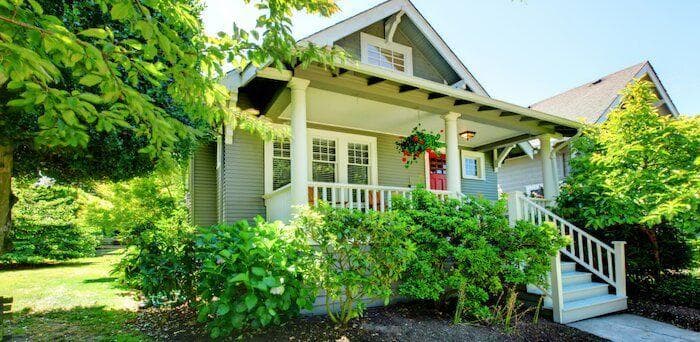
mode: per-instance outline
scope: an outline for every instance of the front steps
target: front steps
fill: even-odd
[[[593,281],[592,273],[576,271],[576,262],[561,262],[563,298],[562,323],[568,323],[602,315],[627,309],[627,298],[624,296],[619,296],[609,293],[609,284]],[[537,287],[528,284],[527,292],[532,294],[541,295],[542,291]],[[543,302],[543,308],[552,309],[552,300],[548,295]]]

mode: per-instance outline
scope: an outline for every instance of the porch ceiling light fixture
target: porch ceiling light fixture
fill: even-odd
[[[476,134],[476,132],[467,130],[468,131],[461,132],[459,136],[468,141],[472,139],[473,139]]]

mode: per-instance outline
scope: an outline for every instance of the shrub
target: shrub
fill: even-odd
[[[178,304],[196,299],[196,288],[199,268],[195,259],[194,229],[187,224],[187,211],[181,210],[173,213],[173,217],[153,223],[145,223],[134,228],[126,248],[126,253],[120,262],[115,268],[114,273],[118,274],[123,283],[133,288],[139,289],[150,305],[160,306],[170,304]]]
[[[352,209],[336,209],[322,203],[319,207],[305,211],[292,223],[305,232],[319,246],[315,256],[320,266],[320,287],[325,291],[327,313],[335,323],[346,324],[349,320],[362,315],[365,305],[363,298],[383,298],[387,304],[392,294],[392,287],[398,280],[415,255],[415,248],[408,238],[408,225],[398,212],[381,212],[371,211],[366,213]],[[333,302],[337,302],[340,310],[334,310]]]
[[[400,293],[413,298],[443,301],[453,297],[457,297],[457,305],[454,316],[454,323],[460,322],[465,314],[482,320],[491,318],[491,312],[487,304],[496,295],[507,292],[507,302],[514,300],[515,287],[529,283],[545,285],[550,257],[567,242],[552,226],[537,226],[521,220],[513,229],[507,224],[505,200],[493,202],[480,198],[468,197],[461,200],[451,199],[443,201],[429,191],[416,190],[409,199],[396,198],[394,202],[394,209],[411,219],[415,226],[410,236],[417,246],[417,257],[410,265],[399,288]]]
[[[13,219],[14,225],[11,235],[13,249],[0,257],[2,261],[13,263],[39,263],[47,260],[63,260],[94,255],[98,240],[94,233],[76,223],[75,218],[79,208],[80,190],[68,186],[52,184],[36,185],[23,181],[17,181],[13,190],[19,199],[13,209],[14,215]]]
[[[278,324],[288,318],[299,314],[301,309],[311,309],[317,292],[314,283],[308,278],[313,268],[312,251],[305,237],[298,231],[278,223],[266,223],[259,217],[254,226],[243,220],[232,225],[221,225],[203,229],[197,238],[197,256],[201,264],[199,291],[201,298],[198,320],[207,322],[207,326],[213,338],[229,335],[247,328],[255,329],[273,324]]]

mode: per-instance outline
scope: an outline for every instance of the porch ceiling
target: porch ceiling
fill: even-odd
[[[581,124],[576,122],[479,95],[449,86],[421,80],[377,67],[355,63],[340,63],[340,68],[334,73],[320,66],[313,65],[304,70],[298,67],[294,70],[294,76],[311,80],[311,87],[422,111],[427,113],[442,114],[449,112],[460,112],[463,120],[513,131],[522,134],[536,135],[550,133],[568,136],[574,135]]]
[[[317,88],[308,88],[307,93],[307,120],[314,123],[326,125],[400,136],[408,135],[413,127],[420,123],[425,129],[436,132],[446,127],[441,115],[419,109],[402,106]],[[520,135],[519,131],[468,120],[460,119],[458,123],[459,133],[468,130],[477,132],[475,137],[468,141],[460,138],[460,145],[472,148],[492,143]],[[289,121],[291,108],[287,107],[278,118],[283,121]]]

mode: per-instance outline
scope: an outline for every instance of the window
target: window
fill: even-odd
[[[539,183],[537,184],[533,184],[525,186],[525,195],[529,197],[542,198],[544,198],[544,194],[543,183]]]
[[[348,143],[348,183],[353,184],[369,184],[369,169],[370,165],[369,158],[369,144],[352,143]]]
[[[275,190],[291,182],[291,160],[290,156],[291,152],[291,144],[289,138],[278,138],[273,141],[272,165],[273,175],[272,188]]]
[[[336,140],[318,138],[312,138],[312,177],[313,181],[326,182],[336,182]]]
[[[412,51],[411,47],[392,42],[387,42],[381,38],[364,33],[361,33],[361,46],[362,62],[402,73],[412,74]]]
[[[368,44],[367,51],[367,57],[368,63],[397,71],[405,72],[404,54],[399,52],[393,51],[385,48],[381,48],[372,44]]]
[[[483,180],[485,172],[484,158],[484,154],[477,152],[462,150],[461,153],[461,160],[462,178],[469,179]]]

